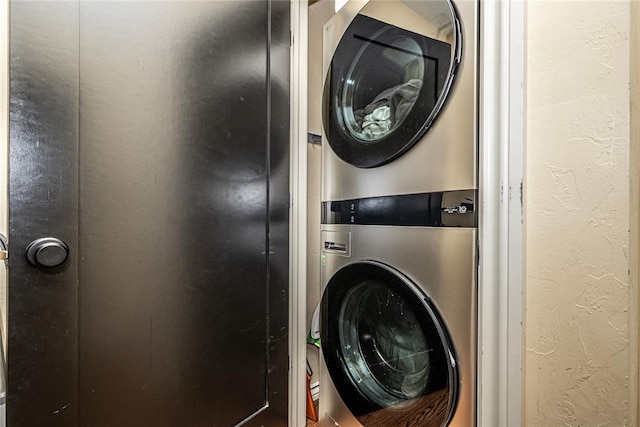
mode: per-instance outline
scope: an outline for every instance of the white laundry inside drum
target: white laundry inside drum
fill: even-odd
[[[423,82],[419,79],[412,79],[405,83],[387,89],[374,98],[374,100],[364,108],[355,112],[356,121],[362,130],[359,136],[363,139],[368,140],[375,140],[383,137],[389,133],[404,120],[414,104],[419,94]]]
[[[354,64],[360,60],[368,63],[366,67],[358,73],[352,68],[346,84],[351,87],[345,90],[342,101],[344,118],[352,135],[365,143],[379,140],[392,132],[403,122],[416,102],[423,84],[422,78],[425,70],[425,56],[417,43],[410,38],[401,37],[394,40],[390,45],[380,46],[369,42],[359,55]],[[375,75],[381,71],[375,66],[380,64],[376,59],[377,54],[385,59],[387,64],[393,64],[393,72],[398,78],[398,70],[402,70],[400,79],[391,81],[392,85],[385,87],[381,90],[373,78],[370,82],[368,77]],[[371,92],[377,85],[379,93],[374,92],[374,96],[368,100],[366,105],[356,105],[362,97],[358,91]]]

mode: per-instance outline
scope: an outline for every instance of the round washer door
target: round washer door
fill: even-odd
[[[460,57],[455,53],[461,50],[461,31],[453,6],[449,0],[426,2],[433,16],[423,17],[425,30],[431,37],[406,30],[359,13],[353,20],[339,42],[328,70],[323,96],[323,120],[326,137],[334,152],[343,160],[356,167],[367,168],[383,165],[404,153],[427,132],[444,102],[452,84]],[[376,1],[372,1],[362,11],[375,6]]]
[[[448,423],[455,409],[457,398],[458,376],[453,350],[443,324],[429,299],[416,285],[395,269],[376,261],[366,261],[347,265],[336,272],[327,285],[323,294],[321,305],[321,345],[326,366],[338,392],[350,411],[363,426],[402,425],[443,426]]]

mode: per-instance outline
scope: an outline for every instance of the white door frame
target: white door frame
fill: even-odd
[[[308,2],[304,0],[291,0],[291,61],[290,88],[291,104],[290,165],[290,192],[291,196],[290,213],[290,266],[289,270],[290,284],[289,299],[290,303],[289,318],[289,425],[295,427],[304,427],[306,422],[306,347],[307,249],[307,110],[308,26]]]
[[[478,313],[478,425],[494,427],[523,425],[523,353],[524,335],[523,205],[524,139],[524,40],[525,6],[523,1],[485,0],[481,4],[479,80],[480,90],[479,162],[480,210]],[[290,0],[292,8],[291,139],[291,203],[290,285],[290,426],[305,426],[306,364],[305,328],[306,322],[306,212],[307,54],[307,2],[303,0]]]
[[[480,96],[479,159],[480,217],[478,314],[478,424],[485,426],[517,426],[523,424],[524,302],[523,236],[524,112],[524,53],[525,5],[523,1],[486,0],[481,3],[480,62]]]

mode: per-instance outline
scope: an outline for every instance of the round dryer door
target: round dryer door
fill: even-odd
[[[443,426],[447,424],[453,414],[457,399],[457,369],[451,344],[442,322],[430,301],[418,287],[399,272],[381,263],[368,261],[348,265],[339,270],[330,280],[323,294],[321,309],[321,345],[326,366],[340,397],[354,416],[365,426],[397,425]]]
[[[461,31],[452,3],[445,0],[423,2],[404,0],[394,6],[396,11],[402,8],[419,20],[423,35],[366,16],[368,10],[377,7],[379,2],[371,0],[353,20],[340,40],[328,69],[323,96],[323,122],[327,139],[333,150],[340,158],[356,167],[367,168],[383,165],[404,153],[426,133],[443,105],[453,81],[461,50]]]

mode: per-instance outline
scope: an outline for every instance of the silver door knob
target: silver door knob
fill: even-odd
[[[59,239],[50,237],[36,239],[27,246],[26,251],[27,260],[34,266],[39,267],[55,267],[64,263],[68,257],[69,253],[69,249],[68,245]]]

